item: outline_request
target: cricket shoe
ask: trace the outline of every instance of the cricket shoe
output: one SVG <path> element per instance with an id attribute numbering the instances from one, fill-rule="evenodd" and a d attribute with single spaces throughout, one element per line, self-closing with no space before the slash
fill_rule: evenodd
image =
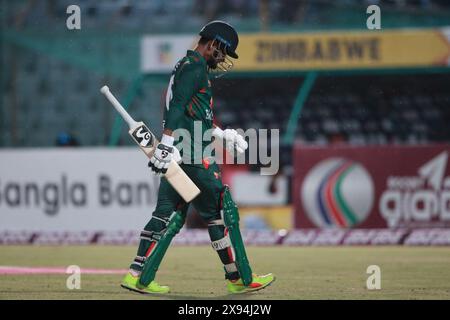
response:
<path id="1" fill-rule="evenodd" d="M 257 291 L 262 289 L 272 284 L 275 280 L 275 275 L 271 273 L 259 276 L 253 273 L 253 278 L 251 283 L 247 286 L 245 286 L 240 278 L 236 280 L 227 280 L 227 288 L 230 293 L 244 293 Z"/>
<path id="2" fill-rule="evenodd" d="M 124 278 L 121 284 L 121 287 L 136 292 L 143 294 L 162 294 L 169 293 L 171 289 L 167 286 L 162 286 L 157 283 L 158 282 L 152 281 L 148 286 L 144 286 L 139 283 L 139 276 L 134 275 L 129 272 L 128 272 L 126 276 Z"/>

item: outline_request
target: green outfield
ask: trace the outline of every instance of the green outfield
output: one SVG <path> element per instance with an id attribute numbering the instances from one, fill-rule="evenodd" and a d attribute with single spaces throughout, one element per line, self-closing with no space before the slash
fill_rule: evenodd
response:
<path id="1" fill-rule="evenodd" d="M 81 290 L 68 290 L 66 286 L 67 274 L 0 275 L 0 299 L 445 299 L 450 299 L 450 249 L 442 247 L 248 247 L 248 254 L 256 273 L 274 272 L 278 278 L 273 285 L 257 293 L 242 295 L 230 295 L 226 292 L 221 265 L 214 251 L 209 247 L 176 247 L 170 248 L 157 277 L 158 282 L 171 287 L 172 293 L 161 296 L 144 296 L 126 291 L 119 286 L 122 275 L 81 275 Z M 65 267 L 76 264 L 82 268 L 122 269 L 127 267 L 135 252 L 135 247 L 112 246 L 0 246 L 0 266 L 55 267 Z M 381 290 L 366 290 L 366 270 L 369 265 L 378 265 L 381 269 Z"/>

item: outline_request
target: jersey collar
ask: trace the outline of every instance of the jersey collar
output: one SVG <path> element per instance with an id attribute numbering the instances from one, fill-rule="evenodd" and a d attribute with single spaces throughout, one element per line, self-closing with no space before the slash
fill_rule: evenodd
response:
<path id="1" fill-rule="evenodd" d="M 206 64 L 206 61 L 204 57 L 198 52 L 194 50 L 188 50 L 187 52 L 187 56 L 192 57 L 196 60 L 198 59 L 204 64 Z"/>

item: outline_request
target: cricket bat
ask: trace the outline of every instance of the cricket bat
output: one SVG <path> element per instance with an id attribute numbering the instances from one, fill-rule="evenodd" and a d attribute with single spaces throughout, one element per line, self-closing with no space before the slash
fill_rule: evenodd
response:
<path id="1" fill-rule="evenodd" d="M 133 139 L 147 156 L 149 158 L 151 158 L 159 141 L 157 140 L 155 136 L 142 121 L 136 122 L 123 107 L 110 91 L 106 85 L 101 88 L 100 92 L 104 94 L 128 125 L 129 127 L 129 133 Z M 198 188 L 175 161 L 172 159 L 167 171 L 164 175 L 165 177 L 172 186 L 187 203 L 194 199 L 200 192 Z"/>

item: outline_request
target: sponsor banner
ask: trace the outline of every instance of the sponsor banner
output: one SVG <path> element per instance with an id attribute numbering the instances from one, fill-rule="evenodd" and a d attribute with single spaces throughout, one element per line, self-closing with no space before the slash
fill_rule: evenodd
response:
<path id="1" fill-rule="evenodd" d="M 0 149 L 0 231 L 83 231 L 95 230 L 112 231 L 127 228 L 140 230 L 148 222 L 155 207 L 159 182 L 158 178 L 148 170 L 146 157 L 137 148 L 113 148 L 51 149 Z M 52 242 L 51 238 L 38 241 Z"/>
<path id="2" fill-rule="evenodd" d="M 354 229 L 348 232 L 342 244 L 347 245 L 389 245 L 400 244 L 408 233 L 408 230 L 404 229 L 394 230 L 396 229 Z"/>
<path id="3" fill-rule="evenodd" d="M 104 245 L 138 245 L 140 238 L 141 228 L 131 231 L 112 231 L 100 232 L 93 238 L 93 243 Z"/>
<path id="4" fill-rule="evenodd" d="M 295 211 L 295 228 L 388 228 L 411 228 L 450 227 L 450 169 L 448 165 L 448 157 L 450 150 L 450 145 L 415 146 L 339 147 L 318 147 L 294 146 L 294 160 L 293 199 Z"/>
<path id="5" fill-rule="evenodd" d="M 422 245 L 450 245 L 450 229 L 416 229 L 411 232 L 405 240 L 404 243 L 406 245 L 415 245 L 413 246 Z"/>
<path id="6" fill-rule="evenodd" d="M 285 230 L 275 231 L 242 230 L 242 234 L 245 244 L 255 246 L 272 246 L 276 245 L 289 246 L 350 246 L 354 245 L 367 246 L 379 246 L 394 245 L 417 246 L 431 245 L 436 246 L 450 246 L 450 228 L 434 228 L 430 229 L 310 229 L 294 230 L 287 232 Z M 139 232 L 133 231 L 89 232 L 84 231 L 58 232 L 35 232 L 12 231 L 8 232 L 0 232 L 0 245 L 108 245 L 137 245 L 139 241 Z M 211 246 L 207 229 L 184 229 L 172 240 L 172 245 L 179 246 Z"/>
<path id="7" fill-rule="evenodd" d="M 146 73 L 162 73 L 171 72 L 175 66 L 176 63 L 185 55 L 187 50 L 194 48 L 198 39 L 196 36 L 165 35 L 163 36 L 144 36 L 141 40 L 141 72 Z"/>
<path id="8" fill-rule="evenodd" d="M 441 29 L 441 32 L 443 36 L 445 41 L 447 41 L 448 44 L 450 44 L 450 27 L 446 27 L 446 28 Z M 450 65 L 450 55 L 447 55 L 447 59 L 446 63 L 449 67 Z M 446 62 L 444 61 L 443 61 L 444 63 Z"/>
<path id="9" fill-rule="evenodd" d="M 238 49 L 239 59 L 235 61 L 235 70 L 245 72 L 262 71 L 325 70 L 367 68 L 391 68 L 445 66 L 449 65 L 450 49 L 449 28 L 442 29 L 403 29 L 384 31 L 368 31 L 324 32 L 269 34 L 260 33 L 254 34 L 241 34 Z M 146 72 L 164 72 L 171 71 L 178 60 L 185 55 L 187 49 L 194 48 L 198 38 L 194 36 L 172 36 L 144 36 L 141 43 L 141 71 Z"/>
<path id="10" fill-rule="evenodd" d="M 32 240 L 32 244 L 39 245 L 85 245 L 95 243 L 97 240 L 97 233 L 90 231 L 84 231 L 82 232 L 42 232 L 33 234 Z"/>
<path id="11" fill-rule="evenodd" d="M 255 245 L 266 246 L 279 244 L 282 242 L 283 234 L 277 231 L 265 231 L 247 230 L 243 230 L 242 235 L 244 242 L 249 245 Z"/>
<path id="12" fill-rule="evenodd" d="M 253 245 L 273 245 L 281 243 L 282 236 L 278 231 L 266 230 L 248 230 L 242 229 L 242 237 L 246 244 Z M 208 231 L 205 229 L 184 229 L 174 238 L 172 243 L 176 245 L 210 245 L 211 243 Z"/>
<path id="13" fill-rule="evenodd" d="M 394 30 L 375 32 L 325 32 L 294 34 L 265 34 L 247 35 L 240 41 L 238 51 L 241 57 L 236 64 L 236 70 L 243 71 L 307 70 L 328 69 L 377 68 L 441 66 L 448 65 L 448 59 L 450 55 L 450 43 L 440 30 Z"/>
<path id="14" fill-rule="evenodd" d="M 36 235 L 32 232 L 26 231 L 0 231 L 0 244 L 5 245 L 20 245 L 33 244 L 34 239 Z"/>
<path id="15" fill-rule="evenodd" d="M 211 243 L 208 232 L 206 229 L 185 229 L 183 228 L 171 242 L 175 245 L 210 245 Z"/>

